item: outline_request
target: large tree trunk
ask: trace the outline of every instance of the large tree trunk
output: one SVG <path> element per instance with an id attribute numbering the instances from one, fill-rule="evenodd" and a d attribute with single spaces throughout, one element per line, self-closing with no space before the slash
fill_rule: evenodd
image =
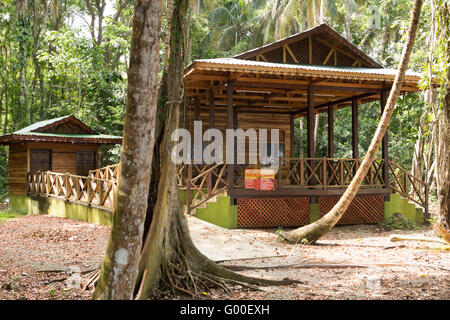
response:
<path id="1" fill-rule="evenodd" d="M 447 87 L 442 109 L 440 114 L 439 127 L 440 134 L 436 148 L 437 152 L 437 166 L 436 164 L 437 182 L 438 208 L 438 224 L 445 226 L 448 230 L 450 227 L 450 89 L 448 86 L 450 83 L 450 68 L 448 68 L 448 80 Z M 450 59 L 446 62 L 450 64 Z M 450 51 L 449 56 L 450 58 Z"/>
<path id="2" fill-rule="evenodd" d="M 446 71 L 445 92 L 441 100 L 441 109 L 438 118 L 438 139 L 436 139 L 436 175 L 438 202 L 438 223 L 449 229 L 450 227 L 450 86 L 450 45 L 448 37 L 450 30 L 450 4 L 447 0 L 440 4 L 438 2 L 436 6 L 439 13 L 439 24 L 441 31 L 441 42 L 445 48 L 443 56 L 445 59 Z"/>
<path id="3" fill-rule="evenodd" d="M 161 20 L 163 5 L 161 0 L 148 1 L 136 0 L 133 20 L 130 59 L 130 66 L 128 72 L 128 82 L 126 112 L 124 121 L 123 140 L 121 154 L 121 173 L 119 177 L 113 217 L 113 225 L 105 257 L 102 266 L 102 272 L 94 294 L 95 299 L 130 299 L 133 295 L 134 285 L 137 275 L 137 266 L 142 245 L 143 229 L 147 206 L 151 167 L 153 154 L 155 117 L 157 106 L 158 80 Z"/>
<path id="4" fill-rule="evenodd" d="M 280 231 L 279 235 L 285 240 L 292 243 L 297 243 L 306 241 L 309 243 L 313 243 L 331 230 L 343 215 L 354 198 L 362 182 L 373 162 L 382 140 L 387 131 L 393 111 L 395 107 L 400 91 L 408 64 L 420 18 L 421 8 L 424 0 L 415 0 L 413 6 L 410 23 L 405 45 L 397 74 L 392 87 L 389 97 L 379 124 L 366 154 L 353 179 L 343 195 L 335 206 L 324 217 L 313 223 L 289 232 Z"/>

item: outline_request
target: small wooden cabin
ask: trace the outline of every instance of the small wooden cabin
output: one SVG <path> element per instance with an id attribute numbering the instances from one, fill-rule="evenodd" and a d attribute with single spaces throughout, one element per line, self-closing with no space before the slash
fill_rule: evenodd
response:
<path id="1" fill-rule="evenodd" d="M 98 149 L 99 145 L 121 144 L 122 137 L 99 134 L 72 115 L 52 119 L 38 122 L 7 135 L 0 136 L 0 144 L 9 146 L 9 164 L 8 179 L 10 195 L 27 195 L 27 174 L 39 171 L 49 171 L 75 174 L 87 177 L 89 170 L 98 169 Z"/>

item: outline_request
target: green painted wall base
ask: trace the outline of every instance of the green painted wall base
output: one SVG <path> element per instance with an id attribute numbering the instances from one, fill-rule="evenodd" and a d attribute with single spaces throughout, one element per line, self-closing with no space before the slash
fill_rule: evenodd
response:
<path id="1" fill-rule="evenodd" d="M 218 196 L 216 202 L 207 202 L 205 207 L 196 209 L 196 217 L 203 220 L 225 228 L 237 228 L 237 205 L 230 205 L 230 197 L 226 196 Z M 408 218 L 420 224 L 424 223 L 424 213 L 423 209 L 417 207 L 406 199 L 397 194 L 390 194 L 390 200 L 384 202 L 385 213 L 384 217 L 387 218 L 391 217 L 395 213 L 399 213 Z M 310 203 L 310 223 L 319 220 L 319 203 Z M 180 193 L 182 200 L 186 200 L 186 194 L 183 189 Z"/>
<path id="2" fill-rule="evenodd" d="M 310 206 L 310 223 L 312 223 L 318 220 L 320 215 L 319 214 L 319 204 L 317 203 L 311 203 Z"/>
<path id="3" fill-rule="evenodd" d="M 196 211 L 196 217 L 203 220 L 224 228 L 237 228 L 237 205 L 230 205 L 230 196 L 218 196 L 216 202 L 207 202 L 205 208 L 198 208 Z"/>
<path id="4" fill-rule="evenodd" d="M 10 195 L 9 201 L 9 206 L 10 210 L 22 212 L 26 212 L 29 214 L 47 214 L 53 216 L 64 218 L 67 218 L 95 223 L 101 225 L 112 226 L 112 212 L 107 210 L 101 209 L 80 204 L 73 203 L 59 199 L 50 197 L 24 196 L 14 195 Z"/>
<path id="5" fill-rule="evenodd" d="M 385 219 L 391 217 L 395 213 L 400 213 L 405 217 L 420 224 L 424 223 L 425 219 L 424 218 L 424 209 L 416 207 L 413 203 L 410 203 L 407 199 L 403 198 L 398 194 L 390 194 L 390 201 L 385 201 Z"/>

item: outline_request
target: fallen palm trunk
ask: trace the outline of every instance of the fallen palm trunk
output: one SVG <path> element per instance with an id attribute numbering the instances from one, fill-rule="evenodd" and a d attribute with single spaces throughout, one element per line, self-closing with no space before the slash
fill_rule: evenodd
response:
<path id="1" fill-rule="evenodd" d="M 429 237 L 421 237 L 413 236 L 395 235 L 391 235 L 390 241 L 392 242 L 399 241 L 417 241 L 436 242 L 442 243 L 448 245 L 450 244 L 450 243 L 445 241 L 441 239 Z"/>

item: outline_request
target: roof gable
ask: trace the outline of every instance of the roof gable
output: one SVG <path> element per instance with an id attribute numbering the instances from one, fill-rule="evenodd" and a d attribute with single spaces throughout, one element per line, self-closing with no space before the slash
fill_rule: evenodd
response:
<path id="1" fill-rule="evenodd" d="M 233 58 L 277 63 L 321 65 L 352 67 L 377 68 L 382 68 L 382 66 L 355 46 L 326 24 L 323 24 L 319 26 L 272 43 L 237 55 Z"/>
<path id="2" fill-rule="evenodd" d="M 40 133 L 70 134 L 75 134 L 96 135 L 97 133 L 82 122 L 73 115 L 66 116 L 38 122 L 14 132 L 13 134 Z"/>

